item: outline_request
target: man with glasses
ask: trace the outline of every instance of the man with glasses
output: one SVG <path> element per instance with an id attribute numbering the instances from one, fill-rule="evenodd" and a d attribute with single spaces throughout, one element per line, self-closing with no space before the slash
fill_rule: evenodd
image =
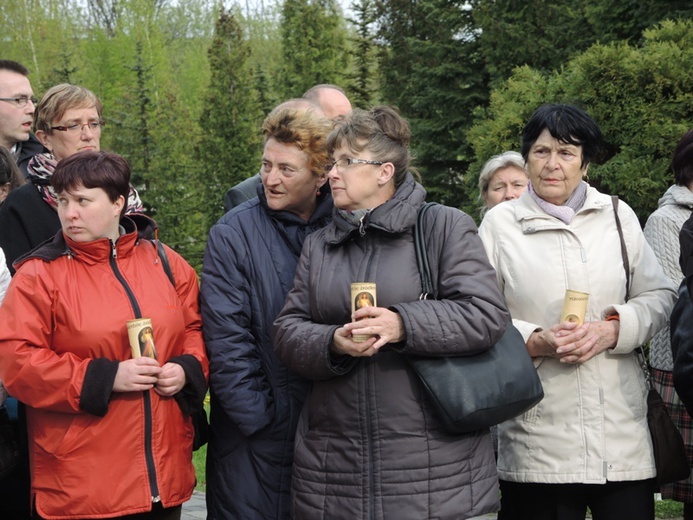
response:
<path id="1" fill-rule="evenodd" d="M 21 170 L 26 175 L 28 162 L 31 157 L 44 151 L 43 147 L 31 133 L 32 120 L 37 101 L 28 78 L 28 70 L 20 63 L 10 60 L 0 60 L 0 145 L 8 149 L 16 159 Z"/>

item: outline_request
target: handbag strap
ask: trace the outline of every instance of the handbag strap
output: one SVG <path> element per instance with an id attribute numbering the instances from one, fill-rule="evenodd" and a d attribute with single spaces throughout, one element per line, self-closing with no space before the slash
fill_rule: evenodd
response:
<path id="1" fill-rule="evenodd" d="M 418 269 L 422 285 L 422 292 L 419 298 L 420 300 L 435 299 L 437 296 L 432 280 L 428 258 L 424 240 L 424 216 L 432 206 L 436 205 L 436 203 L 426 202 L 419 208 L 416 222 L 413 229 L 415 249 Z"/>
<path id="2" fill-rule="evenodd" d="M 618 212 L 618 196 L 612 195 L 611 197 L 617 229 L 619 235 L 622 258 L 626 276 L 626 301 L 629 301 L 630 283 L 630 272 L 628 255 L 623 232 Z M 646 385 L 649 390 L 653 388 L 653 382 L 649 366 L 646 360 L 643 347 L 639 346 L 636 352 L 640 366 L 645 376 L 646 381 Z"/>

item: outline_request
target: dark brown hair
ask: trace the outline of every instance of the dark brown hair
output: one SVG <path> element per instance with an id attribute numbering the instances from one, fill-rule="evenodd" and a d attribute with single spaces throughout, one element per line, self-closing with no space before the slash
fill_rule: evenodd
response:
<path id="1" fill-rule="evenodd" d="M 60 161 L 51 177 L 51 184 L 57 194 L 75 189 L 80 185 L 88 189 L 100 188 L 105 191 L 111 202 L 116 202 L 121 195 L 124 199 L 124 203 L 121 218 L 127 209 L 127 204 L 130 188 L 129 184 L 131 171 L 128 161 L 124 158 L 114 153 L 102 151 L 84 151 L 72 155 Z"/>

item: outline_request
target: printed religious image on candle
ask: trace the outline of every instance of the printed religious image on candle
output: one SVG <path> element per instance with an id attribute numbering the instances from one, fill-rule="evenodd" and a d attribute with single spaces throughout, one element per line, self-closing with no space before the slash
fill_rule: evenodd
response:
<path id="1" fill-rule="evenodd" d="M 141 318 L 127 321 L 127 327 L 129 340 L 133 358 L 144 357 L 148 357 L 156 359 L 156 350 L 153 335 L 152 321 L 148 318 Z"/>
<path id="2" fill-rule="evenodd" d="M 377 306 L 376 291 L 376 283 L 359 282 L 361 283 L 351 283 L 351 303 L 352 313 L 361 308 L 371 306 Z M 352 335 L 352 340 L 355 342 L 361 342 L 365 341 L 371 337 L 371 335 Z"/>

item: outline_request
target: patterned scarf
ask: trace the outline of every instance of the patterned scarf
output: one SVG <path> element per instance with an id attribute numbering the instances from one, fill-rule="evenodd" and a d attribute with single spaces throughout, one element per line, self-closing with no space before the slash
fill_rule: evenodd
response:
<path id="1" fill-rule="evenodd" d="M 578 210 L 583 206 L 586 199 L 587 189 L 588 185 L 585 181 L 581 181 L 565 203 L 564 205 L 560 206 L 555 205 L 539 197 L 534 190 L 531 181 L 528 185 L 529 194 L 546 213 L 559 219 L 569 225 Z"/>
<path id="2" fill-rule="evenodd" d="M 27 167 L 28 177 L 31 183 L 36 186 L 43 200 L 54 209 L 57 210 L 57 196 L 50 182 L 51 177 L 54 172 L 58 162 L 50 153 L 43 153 L 33 156 L 30 160 Z M 128 200 L 128 207 L 126 213 L 143 213 L 143 205 L 136 190 L 131 184 Z"/>

